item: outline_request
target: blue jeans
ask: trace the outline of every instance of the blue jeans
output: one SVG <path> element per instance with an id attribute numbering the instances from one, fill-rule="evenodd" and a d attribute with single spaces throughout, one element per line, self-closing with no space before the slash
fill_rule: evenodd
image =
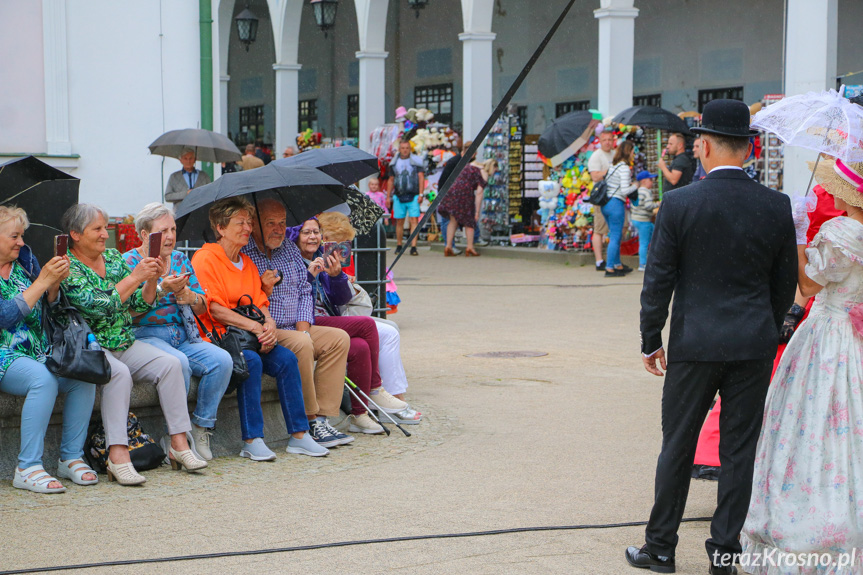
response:
<path id="1" fill-rule="evenodd" d="M 623 228 L 625 220 L 625 204 L 622 199 L 613 198 L 600 209 L 608 224 L 609 228 L 609 244 L 607 249 L 606 262 L 606 268 L 611 269 L 622 266 L 620 258 L 620 250 Z"/>
<path id="2" fill-rule="evenodd" d="M 654 223 L 648 222 L 637 221 L 633 219 L 632 222 L 638 231 L 639 241 L 639 267 L 645 267 L 647 262 L 648 249 L 652 236 L 654 228 Z"/>
<path id="3" fill-rule="evenodd" d="M 19 468 L 23 470 L 35 465 L 41 465 L 44 446 L 44 439 L 58 392 L 66 394 L 63 411 L 62 432 L 60 451 L 61 460 L 68 461 L 82 458 L 86 434 L 94 403 L 96 388 L 94 384 L 54 376 L 44 365 L 30 358 L 22 357 L 13 361 L 0 382 L 0 391 L 26 398 L 21 413 L 21 436 L 19 458 Z"/>
<path id="4" fill-rule="evenodd" d="M 295 353 L 277 344 L 268 354 L 261 354 L 244 349 L 243 354 L 247 362 L 250 375 L 238 388 L 238 406 L 243 440 L 264 438 L 264 425 L 261 404 L 261 390 L 262 372 L 276 379 L 278 395 L 288 434 L 309 431 L 308 419 L 305 412 L 301 378 Z"/>
<path id="5" fill-rule="evenodd" d="M 135 337 L 177 358 L 181 364 L 187 396 L 190 388 L 190 376 L 194 375 L 200 378 L 197 393 L 196 407 L 191 419 L 194 424 L 200 427 L 211 428 L 215 426 L 218 406 L 230 381 L 233 363 L 229 353 L 210 343 L 189 343 L 184 327 L 175 325 L 147 326 L 135 328 Z"/>

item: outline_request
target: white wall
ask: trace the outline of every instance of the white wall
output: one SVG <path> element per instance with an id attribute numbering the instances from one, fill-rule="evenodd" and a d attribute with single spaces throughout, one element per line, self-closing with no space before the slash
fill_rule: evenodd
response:
<path id="1" fill-rule="evenodd" d="M 0 153 L 42 153 L 46 152 L 42 17 L 41 2 L 0 2 L 0 54 L 4 55 L 0 60 Z"/>
<path id="2" fill-rule="evenodd" d="M 69 126 L 72 153 L 81 159 L 61 164 L 72 174 L 81 179 L 80 201 L 100 204 L 114 217 L 135 212 L 147 202 L 159 201 L 169 174 L 181 167 L 178 160 L 151 156 L 147 146 L 166 130 L 200 126 L 199 26 L 197 2 L 164 0 L 136 3 L 119 3 L 108 0 L 67 0 L 66 8 Z M 0 3 L 0 52 L 6 56 L 0 60 L 0 153 L 42 153 L 46 152 L 41 2 Z"/>

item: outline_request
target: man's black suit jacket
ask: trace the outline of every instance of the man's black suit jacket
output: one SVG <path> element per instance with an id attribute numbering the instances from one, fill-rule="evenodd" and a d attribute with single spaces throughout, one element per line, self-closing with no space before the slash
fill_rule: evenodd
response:
<path id="1" fill-rule="evenodd" d="M 787 196 L 756 183 L 740 170 L 723 169 L 713 171 L 704 179 L 664 195 L 651 242 L 641 298 L 642 353 L 651 354 L 663 346 L 661 331 L 667 319 L 669 303 L 674 295 L 667 359 L 671 362 L 723 362 L 774 358 L 776 353 L 780 326 L 794 298 L 797 280 L 797 249 L 790 202 Z"/>

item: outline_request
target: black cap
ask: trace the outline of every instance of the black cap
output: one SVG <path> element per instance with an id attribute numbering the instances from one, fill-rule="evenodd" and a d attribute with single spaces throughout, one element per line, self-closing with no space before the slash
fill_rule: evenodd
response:
<path id="1" fill-rule="evenodd" d="M 694 127 L 690 129 L 691 132 L 713 134 L 729 137 L 752 137 L 758 135 L 758 131 L 750 129 L 750 108 L 740 100 L 724 99 L 717 99 L 709 102 L 705 105 L 702 115 L 702 122 L 700 127 Z"/>

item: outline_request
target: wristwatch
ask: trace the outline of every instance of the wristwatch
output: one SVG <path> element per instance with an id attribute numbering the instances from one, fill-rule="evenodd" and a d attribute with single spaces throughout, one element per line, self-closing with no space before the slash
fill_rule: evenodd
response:
<path id="1" fill-rule="evenodd" d="M 306 330 L 300 330 L 304 333 L 311 338 L 310 332 Z"/>

